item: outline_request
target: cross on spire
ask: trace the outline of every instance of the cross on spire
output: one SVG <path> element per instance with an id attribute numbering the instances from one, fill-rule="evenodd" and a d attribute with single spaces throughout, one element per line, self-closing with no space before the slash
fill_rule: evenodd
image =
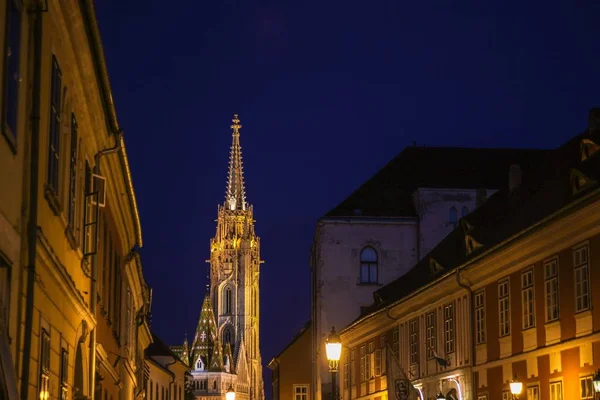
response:
<path id="1" fill-rule="evenodd" d="M 232 121 L 231 129 L 233 130 L 232 135 L 232 143 L 230 151 L 230 155 L 228 176 L 226 192 L 225 205 L 228 210 L 246 210 L 245 188 L 244 185 L 242 160 L 240 140 L 239 141 L 240 133 L 239 131 L 242 126 L 238 117 L 238 114 L 234 114 Z"/>

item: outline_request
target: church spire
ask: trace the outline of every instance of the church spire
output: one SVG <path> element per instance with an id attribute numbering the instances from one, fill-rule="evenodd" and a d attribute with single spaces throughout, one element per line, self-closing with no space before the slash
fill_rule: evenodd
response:
<path id="1" fill-rule="evenodd" d="M 232 131 L 232 143 L 230 153 L 229 167 L 225 203 L 226 208 L 230 210 L 246 210 L 245 188 L 244 185 L 242 159 L 240 142 L 239 138 L 240 134 L 239 130 L 242 126 L 238 117 L 238 114 L 235 114 L 232 120 L 233 124 L 231 125 Z"/>

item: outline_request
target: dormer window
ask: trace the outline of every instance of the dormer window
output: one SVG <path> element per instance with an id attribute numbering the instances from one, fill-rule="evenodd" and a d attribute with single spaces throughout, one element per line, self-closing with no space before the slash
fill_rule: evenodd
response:
<path id="1" fill-rule="evenodd" d="M 376 251 L 371 247 L 366 247 L 361 250 L 360 256 L 360 283 L 367 284 L 378 283 L 378 256 Z"/>

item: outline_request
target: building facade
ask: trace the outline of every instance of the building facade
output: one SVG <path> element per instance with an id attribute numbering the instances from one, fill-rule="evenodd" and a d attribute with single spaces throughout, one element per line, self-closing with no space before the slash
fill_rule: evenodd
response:
<path id="1" fill-rule="evenodd" d="M 460 219 L 473 211 L 495 192 L 508 186 L 507 172 L 512 164 L 526 171 L 537 170 L 538 162 L 546 152 L 541 150 L 513 149 L 483 149 L 428 147 L 408 147 L 347 198 L 318 221 L 314 238 L 311 263 L 312 284 L 311 307 L 312 329 L 313 397 L 317 400 L 330 396 L 330 376 L 324 351 L 326 339 L 332 327 L 340 328 L 347 325 L 372 303 L 373 293 L 379 288 L 404 274 L 435 247 L 440 241 L 458 225 Z"/>
<path id="2" fill-rule="evenodd" d="M 273 400 L 291 399 L 294 400 L 311 400 L 311 382 L 312 372 L 310 359 L 305 355 L 310 353 L 312 343 L 311 336 L 310 321 L 302 326 L 300 331 L 282 351 L 269 362 L 268 366 L 272 372 L 272 386 Z"/>
<path id="3" fill-rule="evenodd" d="M 0 392 L 10 398 L 136 399 L 144 396 L 143 350 L 152 342 L 147 320 L 150 304 L 150 291 L 143 277 L 138 249 L 142 244 L 141 228 L 126 149 L 116 115 L 92 2 L 32 1 L 2 0 L 0 4 L 0 18 L 5 29 L 0 31 L 0 43 L 3 47 L 1 69 L 2 136 L 0 140 L 0 225 L 0 351 L 1 362 Z"/>
<path id="4" fill-rule="evenodd" d="M 236 392 L 236 396 L 242 399 L 261 400 L 265 397 L 262 374 L 262 363 L 259 345 L 259 300 L 260 256 L 260 238 L 255 234 L 253 208 L 246 200 L 240 140 L 240 122 L 236 114 L 231 125 L 232 139 L 225 202 L 219 206 L 216 233 L 210 244 L 210 278 L 194 339 L 190 348 L 186 340 L 183 346 L 173 348 L 191 366 L 192 384 L 196 398 L 223 398 L 231 385 Z"/>
<path id="5" fill-rule="evenodd" d="M 593 376 L 600 365 L 600 300 L 591 289 L 600 283 L 600 269 L 595 265 L 600 258 L 600 109 L 590 112 L 589 130 L 549 153 L 537 172 L 519 176 L 513 168 L 505 175 L 520 184 L 512 185 L 490 197 L 480 208 L 462 218 L 456 228 L 406 274 L 375 292 L 374 303 L 342 332 L 343 351 L 340 383 L 343 399 L 363 399 L 386 400 L 388 384 L 383 354 L 389 350 L 396 358 L 421 399 L 433 398 L 441 392 L 446 399 L 511 400 L 509 384 L 515 379 L 523 383 L 521 398 L 536 400 L 596 399 L 592 384 Z"/>
<path id="6" fill-rule="evenodd" d="M 184 400 L 186 391 L 186 375 L 190 368 L 176 355 L 172 351 L 160 338 L 154 334 L 152 335 L 153 343 L 146 349 L 145 356 L 145 367 L 148 375 L 146 383 L 146 394 L 145 399 L 150 400 Z"/>

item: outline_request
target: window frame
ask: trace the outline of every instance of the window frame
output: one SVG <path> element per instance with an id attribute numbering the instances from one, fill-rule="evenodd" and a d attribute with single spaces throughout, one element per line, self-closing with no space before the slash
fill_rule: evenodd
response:
<path id="1" fill-rule="evenodd" d="M 355 377 L 356 375 L 356 348 L 352 348 L 350 354 L 351 352 L 350 361 L 350 385 L 355 387 L 356 383 Z"/>
<path id="2" fill-rule="evenodd" d="M 444 306 L 444 349 L 446 355 L 454 353 L 455 349 L 455 340 L 454 317 L 454 303 L 451 303 Z M 448 315 L 448 310 L 451 312 Z"/>
<path id="3" fill-rule="evenodd" d="M 309 390 L 310 384 L 293 384 L 293 400 L 308 400 L 309 398 Z M 303 389 L 306 391 L 302 392 L 302 390 Z M 298 392 L 298 389 L 300 389 L 300 392 Z"/>
<path id="4" fill-rule="evenodd" d="M 486 333 L 486 312 L 485 308 L 486 304 L 485 293 L 486 295 L 485 289 L 481 289 L 473 294 L 474 298 L 475 313 L 476 331 L 476 344 L 482 344 L 486 343 Z M 479 297 L 481 301 L 479 303 Z"/>
<path id="5" fill-rule="evenodd" d="M 575 314 L 589 310 L 591 306 L 590 277 L 589 244 L 586 242 L 573 247 L 573 266 L 574 276 Z M 585 250 L 586 258 L 584 262 L 577 263 L 577 252 Z M 578 272 L 582 271 L 579 276 L 585 278 L 585 282 L 581 282 L 578 280 Z M 585 285 L 581 287 L 583 293 L 580 295 L 578 294 L 580 283 L 585 283 Z M 585 304 L 579 304 L 580 298 L 585 300 Z"/>
<path id="6" fill-rule="evenodd" d="M 38 380 L 38 398 L 46 398 L 41 394 L 44 392 L 49 393 L 50 389 L 50 367 L 51 347 L 50 336 L 49 331 L 42 327 L 40 334 L 40 340 L 39 347 L 40 349 L 38 371 L 39 375 Z"/>
<path id="7" fill-rule="evenodd" d="M 23 25 L 23 8 L 21 2 L 16 0 L 7 0 L 5 11 L 5 42 L 3 48 L 3 92 L 1 108 L 1 130 L 3 135 L 6 139 L 13 154 L 16 154 L 17 150 L 18 131 L 20 120 L 20 100 L 22 95 L 21 82 L 22 55 Z M 14 88 L 14 95 L 10 90 Z"/>
<path id="8" fill-rule="evenodd" d="M 61 142 L 62 96 L 63 80 L 62 71 L 56 55 L 52 53 L 52 62 L 50 82 L 49 123 L 47 173 L 46 182 L 47 188 L 54 192 L 55 198 L 59 198 L 61 181 L 60 178 L 61 156 Z"/>
<path id="9" fill-rule="evenodd" d="M 560 317 L 560 300 L 559 261 L 558 257 L 555 256 L 549 259 L 548 259 L 543 262 L 544 283 L 545 314 L 546 322 L 552 322 L 558 320 Z M 554 265 L 554 274 L 548 274 L 548 267 Z M 550 316 L 550 310 L 551 306 L 555 312 L 555 316 Z M 552 306 L 550 303 L 552 295 L 555 303 Z M 554 293 L 549 293 L 552 288 L 548 285 L 553 285 Z"/>
<path id="10" fill-rule="evenodd" d="M 343 368 L 344 372 L 343 377 L 343 388 L 346 389 L 349 387 L 349 361 L 350 355 L 348 350 L 344 350 L 343 355 L 343 362 L 344 360 Z"/>
<path id="11" fill-rule="evenodd" d="M 522 329 L 525 330 L 535 328 L 535 288 L 534 267 L 532 266 L 521 273 L 521 291 L 522 313 Z"/>
<path id="12" fill-rule="evenodd" d="M 68 362 L 68 358 L 69 354 L 67 349 L 64 346 L 61 350 L 60 369 L 60 400 L 68 400 L 68 368 L 69 370 Z"/>
<path id="13" fill-rule="evenodd" d="M 580 376 L 580 399 L 583 400 L 594 400 L 596 395 L 593 385 L 593 375 L 588 375 L 584 376 Z M 583 382 L 586 382 L 589 381 L 589 386 L 587 385 L 583 386 Z M 584 391 L 584 386 L 586 388 Z"/>
<path id="14" fill-rule="evenodd" d="M 409 321 L 409 357 L 410 365 L 415 365 L 419 363 L 419 344 L 418 337 L 419 333 L 418 318 Z"/>
<path id="15" fill-rule="evenodd" d="M 559 380 L 555 381 L 551 381 L 549 384 L 549 400 L 565 400 L 564 397 L 563 384 L 562 380 Z M 559 397 L 554 397 L 552 396 L 552 392 L 553 386 L 558 386 L 560 389 L 560 393 Z"/>
<path id="16" fill-rule="evenodd" d="M 359 255 L 360 264 L 359 275 L 359 280 L 360 284 L 379 284 L 379 255 L 377 251 L 373 246 L 367 245 L 362 248 Z M 373 260 L 363 256 L 366 251 L 372 251 L 374 256 L 374 260 Z M 366 279 L 363 279 L 363 269 L 366 269 Z M 373 277 L 373 270 L 374 272 L 374 280 Z"/>
<path id="17" fill-rule="evenodd" d="M 497 287 L 498 293 L 498 315 L 499 337 L 505 337 L 511 335 L 510 316 L 511 318 L 510 297 L 510 278 L 505 278 L 505 279 L 498 281 Z M 504 292 L 502 289 L 506 284 L 506 289 Z M 503 308 L 504 302 L 506 303 L 504 309 Z"/>
<path id="18" fill-rule="evenodd" d="M 436 346 L 436 315 L 435 311 L 431 311 L 433 312 L 426 313 L 426 334 L 427 356 L 428 361 L 435 358 L 435 352 L 437 351 Z"/>
<path id="19" fill-rule="evenodd" d="M 534 384 L 526 387 L 526 393 L 525 391 L 526 399 L 529 400 L 539 400 L 540 398 L 540 388 L 538 384 Z M 531 398 L 530 391 L 532 391 L 535 390 L 536 392 L 534 395 L 536 396 Z"/>
<path id="20" fill-rule="evenodd" d="M 395 356 L 398 357 L 399 355 L 399 342 L 400 336 L 399 327 L 397 327 L 393 329 L 392 336 L 392 350 Z"/>
<path id="21" fill-rule="evenodd" d="M 364 344 L 360 346 L 360 351 L 359 368 L 360 366 L 359 373 L 360 381 L 361 383 L 366 381 L 366 347 Z"/>

